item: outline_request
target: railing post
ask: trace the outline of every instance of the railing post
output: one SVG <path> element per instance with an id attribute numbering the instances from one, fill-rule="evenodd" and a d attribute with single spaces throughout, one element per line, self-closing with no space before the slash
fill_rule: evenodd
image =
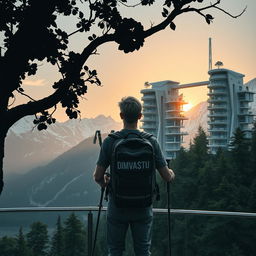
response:
<path id="1" fill-rule="evenodd" d="M 92 248 L 93 234 L 93 215 L 91 211 L 90 210 L 87 217 L 88 221 L 88 256 L 91 256 L 92 252 Z"/>

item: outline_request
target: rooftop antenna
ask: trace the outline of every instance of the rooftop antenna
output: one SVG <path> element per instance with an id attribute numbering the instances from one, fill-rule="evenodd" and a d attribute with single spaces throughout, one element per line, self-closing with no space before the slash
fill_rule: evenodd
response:
<path id="1" fill-rule="evenodd" d="M 212 70 L 212 38 L 209 38 L 209 71 Z"/>

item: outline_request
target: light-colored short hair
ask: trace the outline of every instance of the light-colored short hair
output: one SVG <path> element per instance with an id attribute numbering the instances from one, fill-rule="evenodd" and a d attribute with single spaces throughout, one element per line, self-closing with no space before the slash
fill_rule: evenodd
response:
<path id="1" fill-rule="evenodd" d="M 119 105 L 121 113 L 123 113 L 124 117 L 124 120 L 128 123 L 134 123 L 138 120 L 142 110 L 142 106 L 138 99 L 134 98 L 136 97 L 129 96 L 127 97 L 123 97 L 119 103 Z"/>

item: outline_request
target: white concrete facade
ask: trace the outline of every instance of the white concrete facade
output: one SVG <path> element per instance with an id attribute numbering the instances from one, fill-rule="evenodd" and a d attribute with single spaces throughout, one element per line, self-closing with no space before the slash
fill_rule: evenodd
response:
<path id="1" fill-rule="evenodd" d="M 185 103 L 182 95 L 179 95 L 179 83 L 172 81 L 160 81 L 162 82 L 150 83 L 152 84 L 147 83 L 145 84 L 146 88 L 142 90 L 141 89 L 143 105 L 143 119 L 141 120 L 144 124 L 141 127 L 144 131 L 153 134 L 157 139 L 164 154 L 166 159 L 169 160 L 175 158 L 177 153 L 180 149 L 181 144 L 183 141 L 183 136 L 187 134 L 180 129 L 183 127 L 183 122 L 186 118 L 182 113 L 182 107 Z"/>
<path id="2" fill-rule="evenodd" d="M 249 88 L 243 84 L 243 79 L 244 75 L 227 69 L 213 69 L 208 72 L 210 76 L 208 88 L 209 88 L 208 111 L 208 115 L 209 149 L 211 153 L 216 153 L 219 148 L 228 148 L 229 146 L 235 131 L 238 127 L 245 132 L 247 139 L 251 136 L 250 126 L 253 121 L 253 115 L 250 109 L 249 103 L 253 101 L 253 92 L 249 91 Z"/>

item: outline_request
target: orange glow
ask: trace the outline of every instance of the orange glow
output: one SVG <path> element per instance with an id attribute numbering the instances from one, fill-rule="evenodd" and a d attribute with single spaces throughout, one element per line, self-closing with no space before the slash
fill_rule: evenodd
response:
<path id="1" fill-rule="evenodd" d="M 183 106 L 183 111 L 185 111 L 185 112 L 190 110 L 193 106 L 193 105 L 189 103 L 184 105 Z"/>

